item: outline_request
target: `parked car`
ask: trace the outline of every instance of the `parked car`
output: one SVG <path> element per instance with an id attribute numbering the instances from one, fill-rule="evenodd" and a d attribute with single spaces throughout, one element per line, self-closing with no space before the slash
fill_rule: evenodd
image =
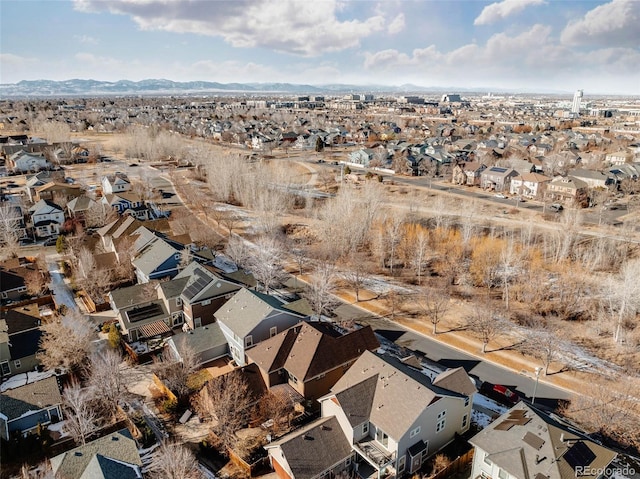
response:
<path id="1" fill-rule="evenodd" d="M 494 195 L 496 198 L 502 199 L 506 199 L 507 198 L 504 194 L 500 193 L 498 193 Z"/>
<path id="2" fill-rule="evenodd" d="M 521 399 L 519 395 L 507 387 L 503 385 L 484 382 L 480 388 L 480 393 L 500 403 L 508 406 L 512 406 L 518 403 Z"/>
<path id="3" fill-rule="evenodd" d="M 562 205 L 558 203 L 554 203 L 549 206 L 549 209 L 556 212 L 563 210 L 563 206 Z"/>
<path id="4" fill-rule="evenodd" d="M 53 237 L 48 239 L 42 244 L 45 246 L 55 246 L 57 243 L 57 237 Z"/>

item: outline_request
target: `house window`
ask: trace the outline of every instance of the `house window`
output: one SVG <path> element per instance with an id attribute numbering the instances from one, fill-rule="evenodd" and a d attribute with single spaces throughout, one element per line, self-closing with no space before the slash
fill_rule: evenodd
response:
<path id="1" fill-rule="evenodd" d="M 209 299 L 210 300 L 206 300 L 201 302 L 201 306 L 207 306 L 211 304 L 211 300 Z"/>
<path id="2" fill-rule="evenodd" d="M 174 255 L 174 259 L 178 261 L 179 261 L 181 256 L 180 253 L 175 253 Z"/>
<path id="3" fill-rule="evenodd" d="M 442 431 L 445 427 L 446 419 L 446 410 L 438 414 L 436 427 L 436 431 L 437 433 Z"/>
<path id="4" fill-rule="evenodd" d="M 297 384 L 298 380 L 297 379 L 294 375 L 287 371 L 288 376 L 289 380 L 295 384 Z"/>
<path id="5" fill-rule="evenodd" d="M 401 456 L 403 457 L 399 458 L 398 465 L 398 475 L 400 475 L 404 472 L 406 463 L 406 456 Z"/>
<path id="6" fill-rule="evenodd" d="M 388 446 L 388 436 L 385 432 L 380 429 L 377 429 L 376 434 L 376 441 L 386 447 Z"/>
<path id="7" fill-rule="evenodd" d="M 421 453 L 421 461 L 424 463 L 426 461 L 428 454 L 428 441 L 427 443 L 424 450 Z"/>
<path id="8" fill-rule="evenodd" d="M 182 299 L 178 297 L 179 298 L 176 298 L 175 302 L 178 307 L 182 306 Z"/>
<path id="9" fill-rule="evenodd" d="M 508 474 L 504 470 L 500 468 L 498 474 L 499 478 L 502 479 L 508 479 Z"/>
<path id="10" fill-rule="evenodd" d="M 465 414 L 462 419 L 462 428 L 466 428 L 468 420 L 468 416 L 469 415 Z"/>
<path id="11" fill-rule="evenodd" d="M 177 326 L 183 324 L 183 317 L 182 312 L 177 312 L 172 314 L 172 318 L 173 326 Z"/>
<path id="12" fill-rule="evenodd" d="M 202 321 L 200 317 L 198 317 L 194 319 L 194 326 L 195 328 L 203 326 L 202 325 Z"/>
<path id="13" fill-rule="evenodd" d="M 351 457 L 350 457 L 346 459 L 345 463 L 345 467 L 349 467 L 351 464 Z"/>
<path id="14" fill-rule="evenodd" d="M 418 426 L 418 427 L 411 431 L 410 434 L 410 438 L 412 438 L 416 436 L 416 435 L 420 433 L 420 426 Z"/>
<path id="15" fill-rule="evenodd" d="M 253 340 L 252 335 L 247 335 L 245 339 L 245 347 L 248 347 L 253 345 Z"/>
<path id="16" fill-rule="evenodd" d="M 363 436 L 368 434 L 369 430 L 369 424 L 370 423 L 366 422 L 362 425 L 362 432 Z"/>
<path id="17" fill-rule="evenodd" d="M 493 463 L 492 462 L 489 458 L 489 454 L 487 453 L 485 453 L 484 458 L 484 463 L 489 466 L 492 466 Z"/>
<path id="18" fill-rule="evenodd" d="M 275 326 L 270 328 L 270 337 L 272 337 L 276 335 L 277 333 L 277 326 L 276 328 Z"/>
<path id="19" fill-rule="evenodd" d="M 464 406 L 465 408 L 469 406 L 470 400 L 471 399 L 467 396 L 465 399 Z"/>
<path id="20" fill-rule="evenodd" d="M 18 369 L 21 367 L 21 363 L 20 360 L 15 360 L 14 363 L 15 368 Z"/>
<path id="21" fill-rule="evenodd" d="M 0 367 L 2 374 L 2 375 L 6 375 L 10 374 L 10 367 L 8 361 L 2 361 L 4 362 L 0 363 Z"/>

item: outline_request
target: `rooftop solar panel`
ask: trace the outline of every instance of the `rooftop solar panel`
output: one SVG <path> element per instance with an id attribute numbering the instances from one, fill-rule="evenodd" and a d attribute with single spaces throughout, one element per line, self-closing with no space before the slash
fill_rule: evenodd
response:
<path id="1" fill-rule="evenodd" d="M 578 467 L 585 467 L 592 463 L 596 456 L 583 441 L 578 441 L 566 451 L 563 457 L 574 470 Z"/>

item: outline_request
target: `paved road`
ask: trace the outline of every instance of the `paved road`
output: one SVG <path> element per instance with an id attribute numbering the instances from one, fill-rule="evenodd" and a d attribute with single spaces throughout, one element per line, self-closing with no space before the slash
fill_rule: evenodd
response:
<path id="1" fill-rule="evenodd" d="M 345 319 L 351 319 L 363 325 L 370 325 L 380 335 L 399 346 L 416 352 L 418 356 L 423 356 L 445 367 L 464 367 L 469 374 L 481 380 L 508 386 L 523 396 L 531 399 L 535 386 L 535 376 L 533 371 L 518 373 L 496 364 L 484 361 L 478 358 L 397 324 L 385 318 L 378 317 L 353 305 L 343 304 L 336 309 L 336 314 Z M 536 392 L 536 403 L 553 408 L 557 407 L 557 399 L 568 399 L 572 396 L 568 391 L 539 382 Z"/>
<path id="2" fill-rule="evenodd" d="M 50 284 L 50 288 L 53 292 L 55 299 L 57 305 L 64 304 L 71 310 L 77 310 L 77 305 L 75 301 L 75 295 L 69 286 L 64 281 L 64 276 L 60 270 L 56 259 L 53 259 L 50 255 L 47 258 L 47 265 L 51 279 Z"/>

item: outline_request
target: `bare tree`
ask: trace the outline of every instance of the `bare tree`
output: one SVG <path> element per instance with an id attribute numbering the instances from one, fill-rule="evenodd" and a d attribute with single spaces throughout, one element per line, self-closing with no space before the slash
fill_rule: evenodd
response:
<path id="1" fill-rule="evenodd" d="M 66 422 L 66 428 L 76 443 L 85 444 L 88 436 L 97 429 L 98 417 L 92 405 L 93 395 L 91 390 L 82 387 L 78 381 L 74 380 L 71 384 L 64 389 L 63 396 L 63 405 L 65 410 Z"/>
<path id="2" fill-rule="evenodd" d="M 244 427 L 250 415 L 249 407 L 252 401 L 249 391 L 249 387 L 240 370 L 237 370 L 209 381 L 196 398 L 194 405 L 200 416 L 212 418 L 212 430 L 224 448 L 232 448 L 238 443 L 237 431 Z"/>
<path id="3" fill-rule="evenodd" d="M 194 349 L 186 342 L 186 338 L 183 337 L 178 346 L 180 357 L 176 358 L 173 353 L 168 351 L 161 360 L 154 365 L 154 372 L 173 393 L 180 399 L 186 397 L 190 391 L 188 384 L 188 379 L 198 368 L 198 356 Z"/>
<path id="4" fill-rule="evenodd" d="M 467 328 L 473 333 L 482 341 L 482 354 L 486 353 L 486 348 L 490 341 L 496 338 L 502 332 L 506 329 L 507 323 L 495 314 L 493 310 L 486 304 L 480 304 L 475 307 L 467 318 Z"/>
<path id="5" fill-rule="evenodd" d="M 562 353 L 570 348 L 570 342 L 562 338 L 560 331 L 555 331 L 544 328 L 534 328 L 526 332 L 524 344 L 520 348 L 524 353 L 529 354 L 541 360 L 544 368 L 544 375 L 549 374 L 549 369 L 552 363 L 562 357 Z"/>
<path id="6" fill-rule="evenodd" d="M 283 255 L 282 246 L 279 241 L 272 237 L 264 237 L 264 236 L 255 241 L 255 247 L 249 259 L 248 264 L 255 278 L 262 284 L 264 291 L 268 293 L 279 281 L 283 273 L 282 267 Z"/>
<path id="7" fill-rule="evenodd" d="M 47 282 L 43 273 L 38 269 L 32 269 L 27 272 L 24 277 L 25 285 L 29 294 L 33 296 L 40 296 L 47 288 Z"/>
<path id="8" fill-rule="evenodd" d="M 44 461 L 32 468 L 29 464 L 23 464 L 17 477 L 17 479 L 55 479 L 51 466 L 50 462 L 46 458 Z"/>
<path id="9" fill-rule="evenodd" d="M 91 371 L 89 383 L 93 390 L 96 398 L 101 404 L 101 411 L 106 415 L 105 419 L 112 420 L 116 417 L 119 404 L 126 392 L 124 376 L 122 370 L 122 357 L 118 351 L 113 349 L 105 349 L 99 352 L 95 352 L 90 358 L 91 366 Z"/>
<path id="10" fill-rule="evenodd" d="M 59 320 L 46 323 L 41 327 L 43 334 L 40 340 L 40 351 L 36 354 L 40 362 L 47 370 L 59 368 L 72 372 L 76 371 L 83 367 L 88 356 L 92 335 L 89 324 L 78 312 L 72 311 Z"/>
<path id="11" fill-rule="evenodd" d="M 22 218 L 19 207 L 12 205 L 0 205 L 0 244 L 2 247 L 2 256 L 6 256 L 10 257 L 16 255 L 19 247 L 19 242 L 22 235 L 21 232 Z"/>
<path id="12" fill-rule="evenodd" d="M 356 302 L 360 302 L 360 293 L 366 279 L 366 271 L 364 255 L 357 253 L 352 253 L 348 262 L 346 270 L 342 272 L 342 276 L 346 282 L 355 292 Z"/>
<path id="13" fill-rule="evenodd" d="M 425 288 L 422 291 L 420 302 L 421 307 L 428 317 L 429 321 L 433 326 L 432 334 L 437 335 L 437 326 L 442 320 L 446 314 L 450 306 L 450 296 L 447 290 L 446 285 L 442 284 L 442 287 Z"/>
<path id="14" fill-rule="evenodd" d="M 84 223 L 87 228 L 99 228 L 105 225 L 110 221 L 117 219 L 117 213 L 112 209 L 108 207 L 99 201 L 93 201 L 84 215 Z"/>
<path id="15" fill-rule="evenodd" d="M 154 452 L 149 471 L 149 476 L 153 479 L 200 479 L 204 477 L 198 467 L 198 462 L 194 454 L 189 449 L 178 443 L 163 442 Z"/>
<path id="16" fill-rule="evenodd" d="M 230 237 L 225 249 L 225 253 L 230 259 L 234 261 L 238 267 L 244 267 L 248 262 L 250 258 L 250 252 L 246 242 L 242 237 L 235 235 Z"/>
<path id="17" fill-rule="evenodd" d="M 278 436 L 284 431 L 288 430 L 290 426 L 290 420 L 294 412 L 294 403 L 290 395 L 283 390 L 277 390 L 273 391 L 268 391 L 261 399 L 258 405 L 257 410 L 258 419 L 262 423 L 272 420 L 272 424 L 269 428 L 272 434 Z"/>
<path id="18" fill-rule="evenodd" d="M 328 263 L 322 263 L 317 266 L 312 274 L 308 289 L 305 295 L 306 298 L 313 309 L 319 321 L 323 314 L 327 314 L 332 307 L 339 303 L 333 294 L 336 289 L 336 280 L 335 265 Z"/>
<path id="19" fill-rule="evenodd" d="M 635 316 L 640 308 L 640 284 L 637 279 L 640 278 L 640 259 L 633 259 L 624 264 L 617 278 L 611 279 L 607 285 L 608 289 L 609 310 L 615 322 L 614 342 L 618 343 L 622 342 L 625 324 L 625 322 Z"/>

